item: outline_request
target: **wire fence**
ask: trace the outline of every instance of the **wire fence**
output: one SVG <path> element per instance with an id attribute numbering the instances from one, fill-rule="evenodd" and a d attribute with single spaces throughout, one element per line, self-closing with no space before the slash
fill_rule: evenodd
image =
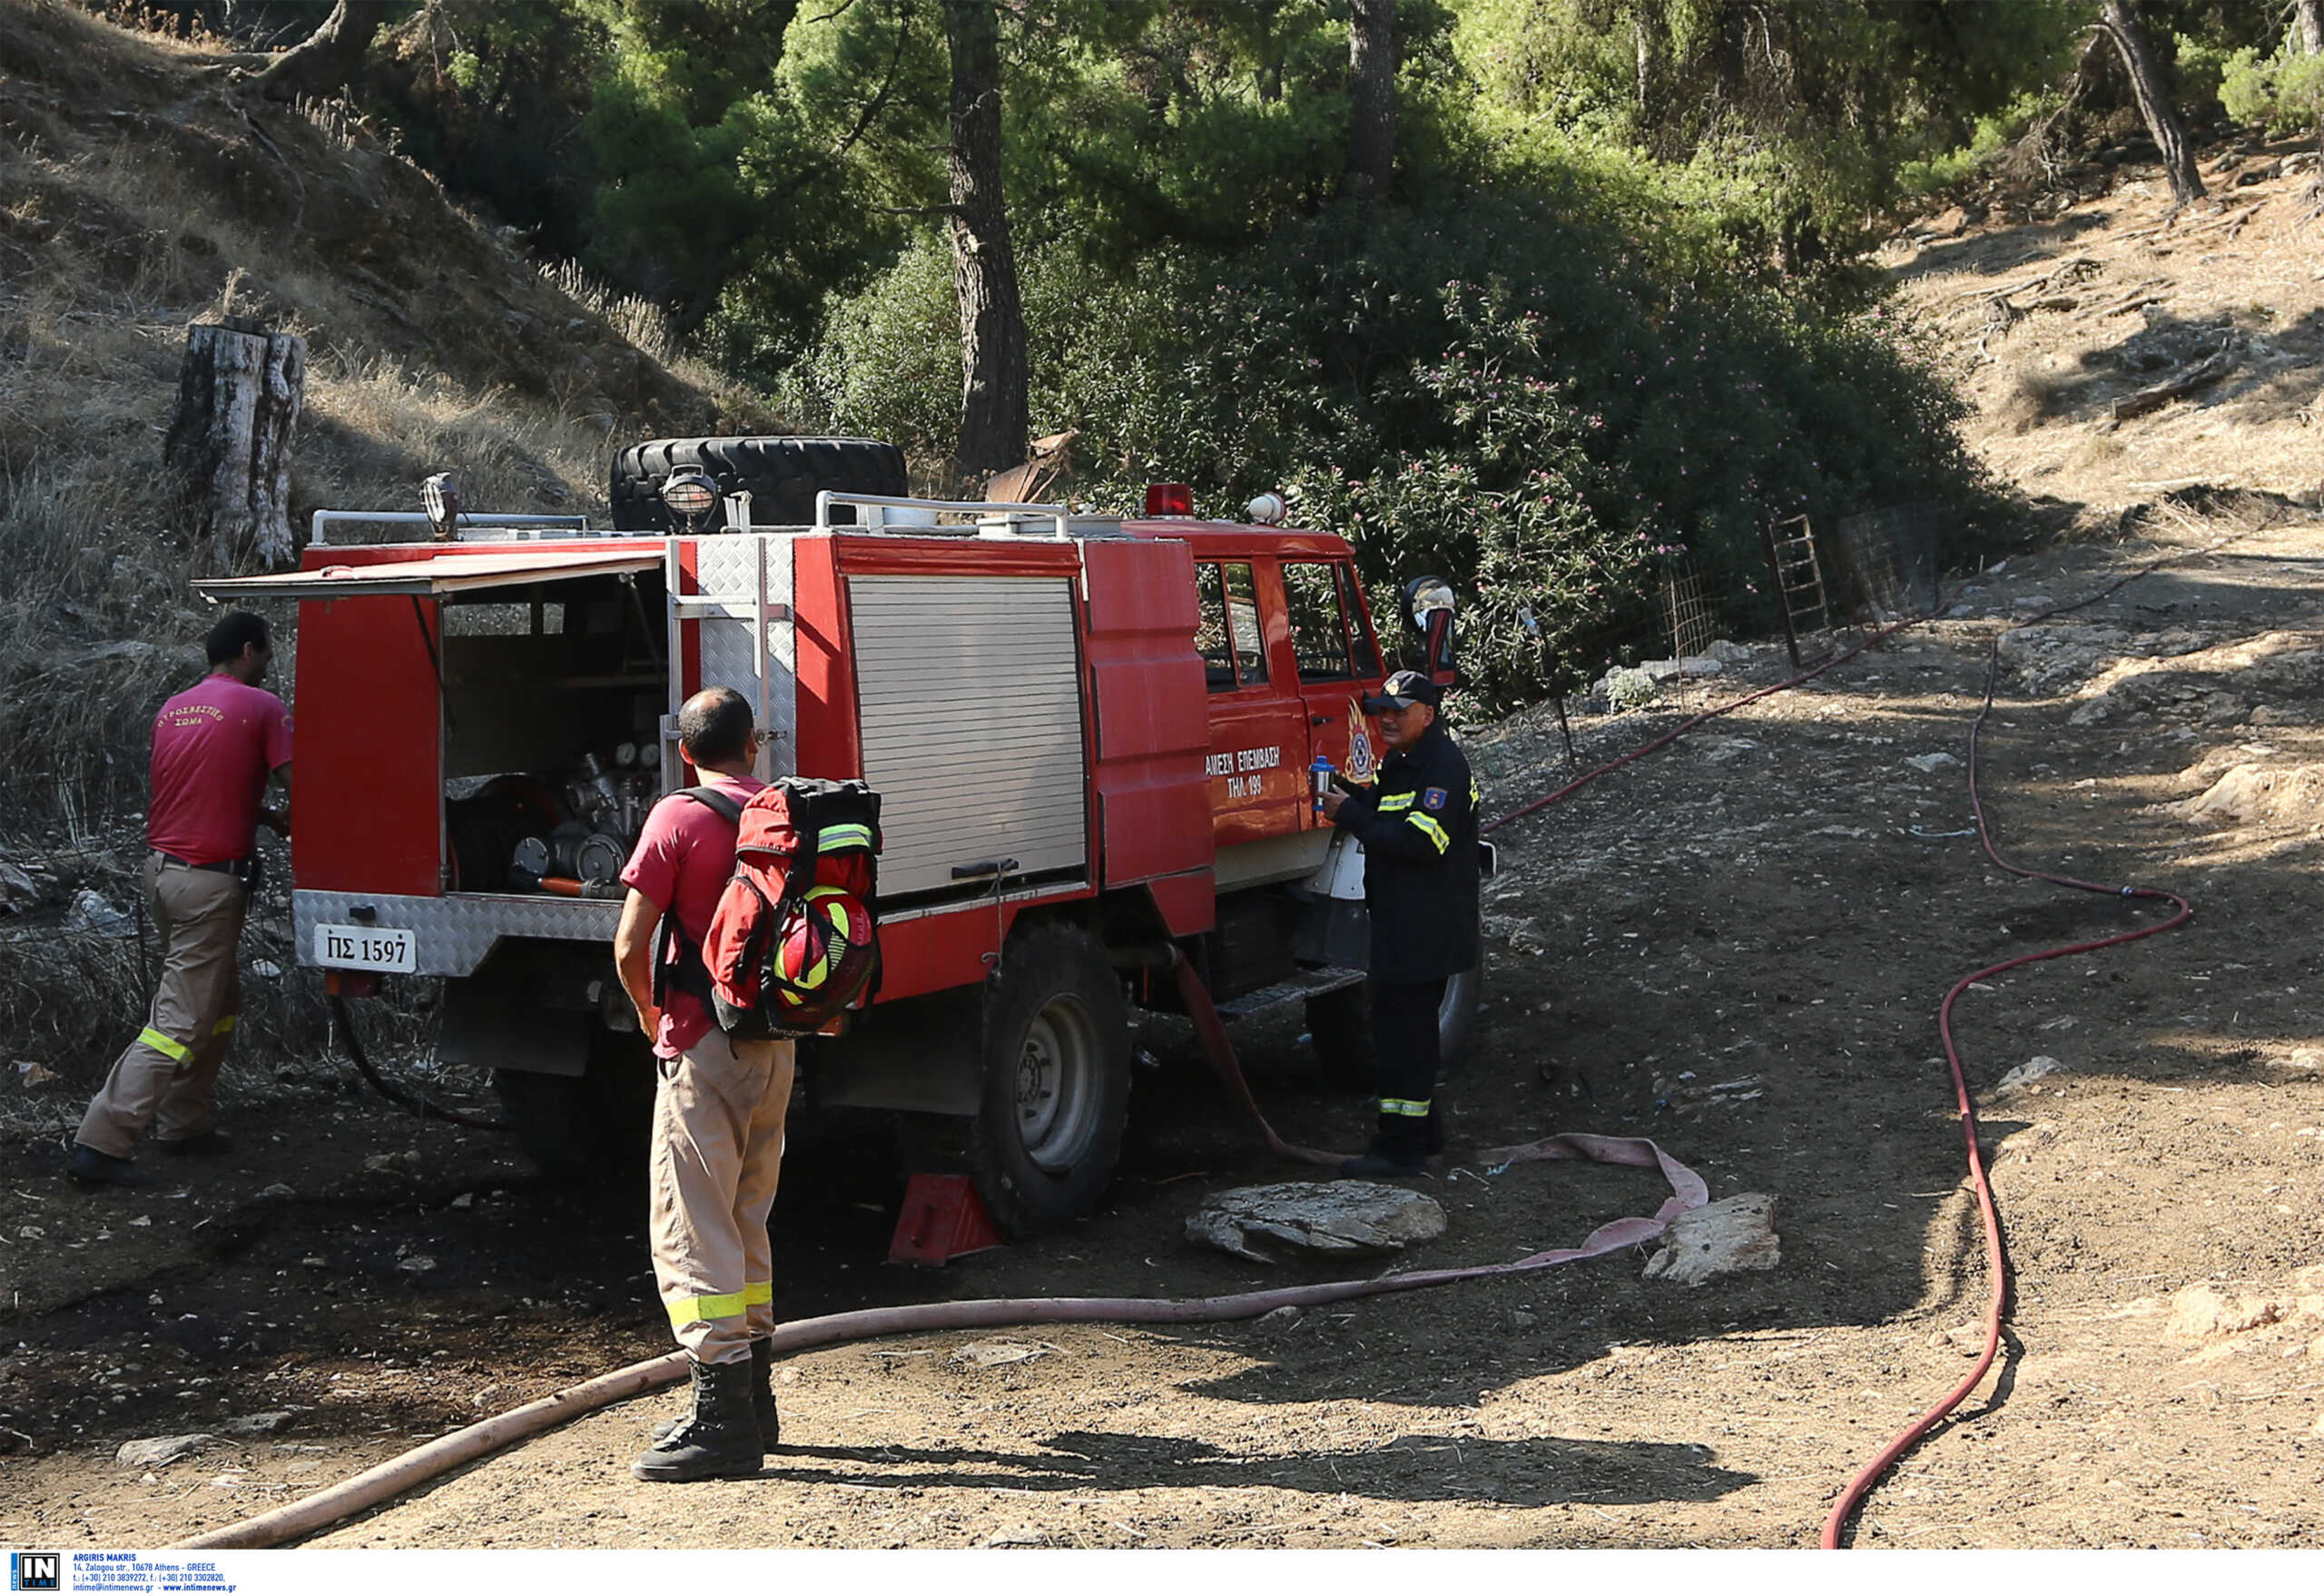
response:
<path id="1" fill-rule="evenodd" d="M 1846 517 L 1838 521 L 1830 546 L 1831 561 L 1841 592 L 1841 609 L 1856 620 L 1875 624 L 1935 613 L 1938 601 L 1941 549 L 1947 516 L 1943 505 L 1924 502 Z"/>

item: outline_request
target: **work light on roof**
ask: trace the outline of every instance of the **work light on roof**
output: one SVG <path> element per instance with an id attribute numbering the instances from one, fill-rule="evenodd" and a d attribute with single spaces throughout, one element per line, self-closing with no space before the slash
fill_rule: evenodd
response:
<path id="1" fill-rule="evenodd" d="M 685 530 L 699 531 L 717 511 L 721 498 L 716 483 L 704 473 L 690 470 L 672 474 L 661 488 L 661 498 Z"/>

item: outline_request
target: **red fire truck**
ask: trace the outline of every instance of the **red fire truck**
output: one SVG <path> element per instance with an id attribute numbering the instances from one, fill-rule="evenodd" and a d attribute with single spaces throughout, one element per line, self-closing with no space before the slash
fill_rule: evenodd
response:
<path id="1" fill-rule="evenodd" d="M 989 1209 L 1017 1235 L 1088 1211 L 1116 1166 L 1132 1081 L 1129 1006 L 1174 1007 L 1174 961 L 1188 959 L 1229 1019 L 1302 1001 L 1324 1060 L 1353 1076 L 1364 1059 L 1362 854 L 1315 813 L 1310 769 L 1318 758 L 1361 781 L 1385 750 L 1358 704 L 1388 668 L 1344 539 L 1281 526 L 1281 500 L 1264 495 L 1243 524 L 1196 519 L 1184 488 L 1157 488 L 1140 518 L 1090 517 L 1055 505 L 961 504 L 860 490 L 870 444 L 762 438 L 740 452 L 758 466 L 791 464 L 782 495 L 802 525 L 757 525 L 733 439 L 644 447 L 616 480 L 615 528 L 572 517 L 464 514 L 437 478 L 423 513 L 321 512 L 298 573 L 202 584 L 218 599 L 295 598 L 297 821 L 292 846 L 296 947 L 337 991 L 369 992 L 384 975 L 442 978 L 440 1059 L 490 1069 L 527 1150 L 552 1167 L 587 1167 L 615 1134 L 637 1139 L 653 1078 L 609 960 L 622 862 L 652 801 L 689 781 L 674 737 L 676 707 L 704 685 L 731 685 L 757 705 L 763 773 L 863 778 L 883 796 L 877 1000 L 802 1053 L 813 1102 L 948 1117 Z M 1399 604 L 1432 672 L 1453 676 L 1450 590 L 1423 578 Z M 1478 1000 L 1475 976 L 1452 983 L 1442 1018 L 1449 1058 L 1462 1049 Z M 348 541 L 359 523 L 405 524 L 410 542 Z M 897 487 L 900 459 L 870 475 L 875 488 Z"/>

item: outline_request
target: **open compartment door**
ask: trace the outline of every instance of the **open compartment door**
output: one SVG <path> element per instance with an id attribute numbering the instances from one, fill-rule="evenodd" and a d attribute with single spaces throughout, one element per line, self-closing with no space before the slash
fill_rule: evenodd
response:
<path id="1" fill-rule="evenodd" d="M 535 551 L 482 554 L 454 553 L 418 559 L 320 565 L 311 569 L 260 576 L 196 580 L 194 590 L 217 600 L 281 598 L 328 600 L 362 596 L 441 597 L 465 592 L 554 579 L 641 573 L 661 567 L 663 557 L 659 542 L 648 548 L 609 551 Z"/>

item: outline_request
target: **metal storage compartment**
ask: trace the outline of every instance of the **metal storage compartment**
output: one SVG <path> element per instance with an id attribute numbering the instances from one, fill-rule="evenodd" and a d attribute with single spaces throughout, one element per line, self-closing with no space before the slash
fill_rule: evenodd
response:
<path id="1" fill-rule="evenodd" d="M 1013 858 L 1012 878 L 1078 872 L 1087 865 L 1086 773 L 1072 582 L 1063 577 L 861 576 L 848 578 L 863 776 L 882 796 L 886 851 L 881 864 L 881 891 L 889 897 L 958 888 L 954 870 Z"/>

